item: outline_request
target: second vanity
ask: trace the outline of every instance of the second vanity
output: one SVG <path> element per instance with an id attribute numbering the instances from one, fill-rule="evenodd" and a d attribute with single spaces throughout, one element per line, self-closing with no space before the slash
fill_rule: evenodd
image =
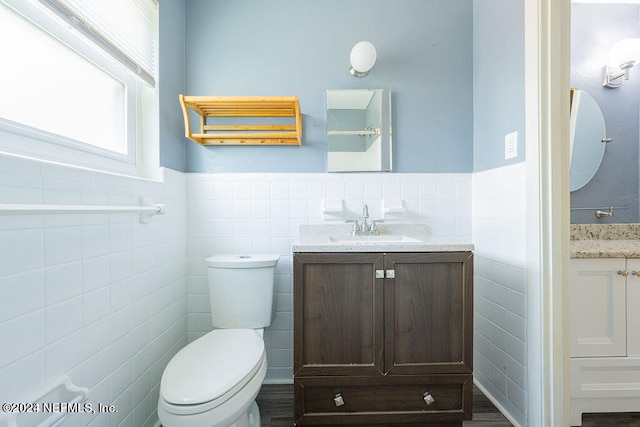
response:
<path id="1" fill-rule="evenodd" d="M 351 235 L 349 226 L 310 225 L 301 227 L 299 241 L 294 244 L 294 355 L 295 425 L 331 425 L 358 424 L 372 426 L 416 424 L 446 427 L 461 427 L 463 420 L 472 419 L 473 246 L 467 243 L 434 241 L 429 237 L 425 225 L 383 225 L 377 235 Z"/>
<path id="2" fill-rule="evenodd" d="M 640 403 L 640 224 L 608 224 L 604 225 L 571 225 L 571 256 L 569 274 L 570 337 L 571 341 L 570 360 L 571 396 L 570 421 L 572 426 L 580 426 L 583 412 L 637 412 Z"/>

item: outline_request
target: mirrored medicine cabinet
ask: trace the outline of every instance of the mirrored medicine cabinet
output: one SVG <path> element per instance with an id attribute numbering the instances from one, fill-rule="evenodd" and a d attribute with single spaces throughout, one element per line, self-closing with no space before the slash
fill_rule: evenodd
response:
<path id="1" fill-rule="evenodd" d="M 391 91 L 386 89 L 336 89 L 326 91 L 327 162 L 328 172 L 357 172 L 392 171 L 391 104 Z"/>

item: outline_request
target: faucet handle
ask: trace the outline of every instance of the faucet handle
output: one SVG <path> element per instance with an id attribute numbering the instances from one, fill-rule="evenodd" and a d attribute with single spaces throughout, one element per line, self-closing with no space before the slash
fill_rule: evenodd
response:
<path id="1" fill-rule="evenodd" d="M 354 233 L 361 230 L 360 229 L 360 228 L 358 220 L 353 220 L 353 224 L 352 233 Z"/>
<path id="2" fill-rule="evenodd" d="M 383 220 L 371 220 L 370 229 L 368 230 L 372 233 L 377 234 L 378 232 L 377 224 L 385 221 Z"/>

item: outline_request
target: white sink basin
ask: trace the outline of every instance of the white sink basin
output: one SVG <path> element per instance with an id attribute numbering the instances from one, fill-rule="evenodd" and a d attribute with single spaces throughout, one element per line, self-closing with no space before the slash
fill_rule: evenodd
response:
<path id="1" fill-rule="evenodd" d="M 337 236 L 329 236 L 330 241 L 333 243 L 392 243 L 423 242 L 423 240 L 418 239 L 404 235 L 388 234 L 383 234 L 379 235 L 359 235 Z"/>

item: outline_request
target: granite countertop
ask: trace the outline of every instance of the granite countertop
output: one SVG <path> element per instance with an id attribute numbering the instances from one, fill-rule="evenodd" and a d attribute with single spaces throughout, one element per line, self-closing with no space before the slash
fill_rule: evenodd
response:
<path id="1" fill-rule="evenodd" d="M 571 231 L 570 254 L 571 258 L 640 258 L 640 224 L 571 224 Z"/>
<path id="2" fill-rule="evenodd" d="M 300 225 L 300 238 L 292 246 L 293 252 L 445 252 L 470 251 L 474 249 L 473 244 L 466 241 L 459 241 L 455 239 L 434 239 L 429 235 L 427 226 L 423 224 L 379 224 L 379 234 L 374 236 L 351 236 L 352 224 L 343 224 L 329 225 L 321 224 L 319 225 Z"/>
<path id="3" fill-rule="evenodd" d="M 574 240 L 570 242 L 571 258 L 640 258 L 640 240 Z"/>

